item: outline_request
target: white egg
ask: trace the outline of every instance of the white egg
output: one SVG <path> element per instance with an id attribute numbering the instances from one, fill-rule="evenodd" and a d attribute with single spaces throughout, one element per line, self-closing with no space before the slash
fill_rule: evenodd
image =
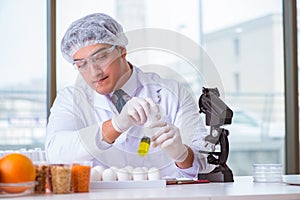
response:
<path id="1" fill-rule="evenodd" d="M 149 169 L 148 172 L 148 179 L 151 180 L 159 180 L 161 179 L 161 175 L 159 170 L 157 168 L 153 167 Z"/>
<path id="2" fill-rule="evenodd" d="M 118 181 L 122 181 L 131 180 L 131 176 L 127 169 L 126 168 L 123 168 L 119 169 L 117 173 L 117 177 Z"/>
<path id="3" fill-rule="evenodd" d="M 143 172 L 147 173 L 148 172 L 148 168 L 144 166 L 144 167 L 141 168 L 145 171 Z"/>
<path id="4" fill-rule="evenodd" d="M 92 167 L 97 171 L 98 171 L 98 172 L 100 176 L 100 180 L 102 180 L 102 175 L 105 168 L 101 166 L 94 166 L 96 167 Z"/>
<path id="5" fill-rule="evenodd" d="M 116 174 L 118 170 L 118 168 L 116 166 L 111 166 L 110 169 L 112 169 Z"/>
<path id="6" fill-rule="evenodd" d="M 133 177 L 133 180 L 147 180 L 147 174 L 144 170 L 144 169 L 140 167 L 136 167 L 133 171 L 132 173 Z"/>
<path id="7" fill-rule="evenodd" d="M 91 181 L 100 181 L 101 179 L 100 180 L 101 176 L 100 173 L 94 168 L 92 168 L 91 171 L 90 177 Z"/>
<path id="8" fill-rule="evenodd" d="M 94 169 L 98 171 L 98 172 L 102 174 L 105 168 L 101 166 L 98 165 L 98 166 L 93 167 Z"/>
<path id="9" fill-rule="evenodd" d="M 128 172 L 132 173 L 132 172 L 134 168 L 133 167 L 128 165 L 129 166 L 127 166 L 123 168 L 127 169 Z"/>
<path id="10" fill-rule="evenodd" d="M 102 174 L 102 180 L 105 181 L 116 181 L 117 176 L 116 174 L 112 169 L 108 168 L 109 169 L 105 169 Z"/>
<path id="11" fill-rule="evenodd" d="M 130 176 L 131 181 L 133 178 L 133 174 L 132 173 L 134 168 L 133 167 L 128 165 L 129 166 L 123 167 L 129 172 Z"/>

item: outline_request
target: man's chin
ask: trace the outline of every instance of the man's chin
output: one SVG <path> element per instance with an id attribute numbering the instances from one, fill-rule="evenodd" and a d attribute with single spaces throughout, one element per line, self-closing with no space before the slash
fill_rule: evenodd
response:
<path id="1" fill-rule="evenodd" d="M 106 95 L 112 93 L 112 90 L 110 89 L 101 88 L 97 87 L 96 89 L 95 87 L 96 92 L 102 95 Z"/>

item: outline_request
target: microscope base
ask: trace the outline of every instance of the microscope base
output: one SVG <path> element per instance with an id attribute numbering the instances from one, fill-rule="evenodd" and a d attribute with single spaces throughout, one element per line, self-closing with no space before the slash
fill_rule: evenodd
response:
<path id="1" fill-rule="evenodd" d="M 231 169 L 227 166 L 218 166 L 211 172 L 210 173 L 198 174 L 198 180 L 209 180 L 211 182 L 234 182 L 233 175 Z"/>

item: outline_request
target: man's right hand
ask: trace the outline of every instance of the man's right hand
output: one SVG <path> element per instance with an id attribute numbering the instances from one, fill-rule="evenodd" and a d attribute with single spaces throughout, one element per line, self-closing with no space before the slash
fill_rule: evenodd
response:
<path id="1" fill-rule="evenodd" d="M 152 99 L 148 98 L 146 99 L 138 97 L 134 97 L 128 101 L 125 105 L 121 111 L 122 112 L 118 115 L 114 115 L 112 119 L 112 124 L 115 130 L 121 133 L 127 130 L 132 126 L 135 125 L 140 126 L 145 124 L 147 120 L 147 116 L 151 115 L 150 114 L 151 106 L 155 106 L 156 105 Z"/>

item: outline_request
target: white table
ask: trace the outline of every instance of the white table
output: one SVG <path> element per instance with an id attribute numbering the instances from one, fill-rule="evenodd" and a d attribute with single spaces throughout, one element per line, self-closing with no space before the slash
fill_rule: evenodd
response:
<path id="1" fill-rule="evenodd" d="M 10 200 L 14 199 L 33 200 L 51 199 L 72 200 L 81 200 L 85 199 L 98 200 L 116 200 L 120 199 L 124 200 L 147 199 L 152 200 L 156 199 L 171 200 L 190 200 L 188 199 L 197 200 L 227 200 L 231 199 L 238 200 L 244 199 L 245 200 L 256 200 L 260 199 L 267 200 L 291 200 L 300 199 L 300 186 L 296 185 L 291 185 L 283 183 L 255 183 L 251 176 L 235 177 L 235 182 L 229 183 L 216 183 L 196 184 L 174 185 L 168 185 L 164 188 L 146 188 L 124 189 L 102 189 L 92 190 L 88 193 L 65 194 L 61 195 L 54 194 L 40 195 L 27 196 L 16 198 L 10 198 Z"/>

